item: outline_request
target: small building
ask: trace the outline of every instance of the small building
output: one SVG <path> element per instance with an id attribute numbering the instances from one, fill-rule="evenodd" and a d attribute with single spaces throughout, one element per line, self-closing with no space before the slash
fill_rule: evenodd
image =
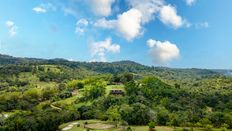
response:
<path id="1" fill-rule="evenodd" d="M 110 90 L 110 94 L 113 95 L 124 95 L 124 91 L 122 90 L 112 89 L 114 90 Z"/>
<path id="2" fill-rule="evenodd" d="M 123 83 L 121 82 L 112 82 L 113 85 L 123 85 Z"/>

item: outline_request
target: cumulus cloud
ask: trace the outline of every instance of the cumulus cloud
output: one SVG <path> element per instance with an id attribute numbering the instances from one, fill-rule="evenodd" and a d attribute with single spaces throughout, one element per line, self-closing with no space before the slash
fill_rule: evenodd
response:
<path id="1" fill-rule="evenodd" d="M 138 0 L 127 0 L 129 4 L 132 8 L 134 8 L 138 10 L 142 13 L 142 24 L 147 23 L 154 19 L 156 16 L 156 14 L 159 14 L 159 17 L 162 22 L 167 25 L 171 26 L 175 28 L 178 28 L 184 25 L 188 26 L 191 24 L 189 23 L 181 17 L 182 16 L 177 15 L 177 11 L 176 8 L 171 5 L 166 3 L 165 0 L 142 0 L 144 1 Z"/>
<path id="2" fill-rule="evenodd" d="M 16 35 L 17 33 L 18 28 L 13 21 L 8 20 L 7 22 L 6 20 L 6 26 L 8 29 L 9 35 L 12 37 Z"/>
<path id="3" fill-rule="evenodd" d="M 197 0 L 185 0 L 185 1 L 188 6 L 192 6 L 196 1 Z"/>
<path id="4" fill-rule="evenodd" d="M 79 20 L 78 20 L 76 24 L 75 34 L 76 33 L 77 33 L 81 34 L 85 32 L 85 28 L 87 27 L 89 23 L 88 20 L 87 20 L 83 18 Z"/>
<path id="5" fill-rule="evenodd" d="M 181 16 L 177 15 L 177 13 L 176 8 L 170 5 L 166 5 L 162 7 L 160 11 L 160 20 L 165 24 L 170 26 L 174 28 L 178 28 L 184 25 L 185 22 L 184 21 Z"/>
<path id="6" fill-rule="evenodd" d="M 107 16 L 111 15 L 112 10 L 111 6 L 112 8 L 112 4 L 116 1 L 114 0 L 88 0 L 88 1 L 90 4 L 92 8 L 93 12 L 94 13 L 99 16 Z"/>
<path id="7" fill-rule="evenodd" d="M 164 4 L 164 1 L 162 0 L 141 0 L 143 1 L 139 0 L 127 0 L 129 4 L 130 7 L 136 9 L 140 11 L 142 15 L 142 22 L 145 23 L 146 23 L 154 19 L 155 18 L 155 14 L 158 13 L 161 8 Z"/>
<path id="8" fill-rule="evenodd" d="M 94 25 L 98 27 L 109 29 L 115 29 L 118 33 L 119 35 L 123 37 L 129 41 L 133 40 L 135 38 L 141 34 L 142 24 L 141 26 L 142 20 L 142 15 L 140 11 L 136 9 L 133 8 L 119 15 L 118 16 L 116 20 L 107 20 L 104 18 L 97 21 Z"/>
<path id="9" fill-rule="evenodd" d="M 163 64 L 161 65 L 167 64 L 173 60 L 178 58 L 180 56 L 180 52 L 177 46 L 174 44 L 168 41 L 165 41 L 163 42 L 151 39 L 150 38 L 147 42 L 147 44 L 150 49 L 150 54 L 152 57 L 153 61 L 157 64 Z"/>
<path id="10" fill-rule="evenodd" d="M 153 19 L 154 19 L 154 14 L 158 12 L 163 4 L 163 0 L 142 0 L 144 1 L 138 0 L 127 0 L 128 5 L 129 3 L 130 8 L 129 10 L 122 13 L 117 16 L 117 19 L 111 20 L 107 20 L 104 18 L 97 21 L 94 25 L 98 27 L 109 29 L 115 29 L 119 35 L 125 38 L 126 40 L 131 41 L 142 34 L 143 32 L 143 24 L 147 23 Z"/>
<path id="11" fill-rule="evenodd" d="M 31 10 L 35 11 L 37 13 L 46 13 L 48 11 L 44 8 L 40 7 L 36 7 Z"/>
<path id="12" fill-rule="evenodd" d="M 180 16 L 178 15 L 177 14 L 176 8 L 170 5 L 167 5 L 164 0 L 127 0 L 130 9 L 118 15 L 116 19 L 107 20 L 104 18 L 100 19 L 95 22 L 94 26 L 103 28 L 108 29 L 112 29 L 116 30 L 118 34 L 126 39 L 126 40 L 131 41 L 133 40 L 142 34 L 143 34 L 143 26 L 148 23 L 152 20 L 154 20 L 156 16 L 159 16 L 159 19 L 166 25 L 170 26 L 174 28 L 179 28 L 183 26 L 189 27 L 192 25 L 189 23 Z"/>
<path id="13" fill-rule="evenodd" d="M 106 62 L 106 57 L 104 56 L 108 53 L 119 53 L 120 51 L 120 45 L 116 44 L 113 44 L 111 38 L 108 38 L 103 41 L 96 42 L 92 42 L 90 45 L 90 49 L 92 57 L 96 58 L 97 56 L 98 60 L 94 59 L 91 61 L 97 61 Z"/>
<path id="14" fill-rule="evenodd" d="M 119 15 L 118 18 L 116 28 L 121 35 L 129 41 L 133 40 L 133 39 L 141 34 L 141 30 L 142 28 L 141 24 L 142 20 L 142 15 L 140 11 L 136 9 L 133 8 L 128 11 L 123 13 L 124 14 Z"/>

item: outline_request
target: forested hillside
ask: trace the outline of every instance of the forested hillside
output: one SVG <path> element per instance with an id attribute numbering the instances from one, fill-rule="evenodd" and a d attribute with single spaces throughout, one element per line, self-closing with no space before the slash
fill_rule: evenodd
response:
<path id="1" fill-rule="evenodd" d="M 26 131 L 30 130 L 35 131 L 52 131 L 57 130 L 59 125 L 70 121 L 79 120 L 97 119 L 104 121 L 116 122 L 117 124 L 136 125 L 146 125 L 153 122 L 157 125 L 187 127 L 199 127 L 207 129 L 218 128 L 223 129 L 232 128 L 232 77 L 225 75 L 225 70 L 189 69 L 177 69 L 162 67 L 151 67 L 143 65 L 130 61 L 124 61 L 108 63 L 88 62 L 73 62 L 62 59 L 54 59 L 50 60 L 26 58 L 17 58 L 0 54 L 0 130 L 7 131 Z M 119 94 L 115 95 L 111 90 L 120 90 Z"/>

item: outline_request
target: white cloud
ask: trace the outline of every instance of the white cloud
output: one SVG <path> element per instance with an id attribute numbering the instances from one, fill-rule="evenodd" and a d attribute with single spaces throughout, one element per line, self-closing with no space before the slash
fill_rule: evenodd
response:
<path id="1" fill-rule="evenodd" d="M 147 40 L 147 46 L 150 48 L 154 47 L 156 43 L 156 41 L 152 39 L 148 39 L 150 40 Z"/>
<path id="2" fill-rule="evenodd" d="M 129 41 L 133 40 L 135 38 L 141 34 L 142 25 L 142 15 L 140 11 L 136 9 L 133 8 L 129 10 L 128 11 L 123 13 L 119 15 L 118 16 L 116 20 L 108 20 L 104 19 L 106 18 L 100 19 L 94 24 L 97 28 L 98 27 L 109 29 L 115 29 L 118 33 L 119 35 L 123 37 Z"/>
<path id="3" fill-rule="evenodd" d="M 176 59 L 180 56 L 180 52 L 177 46 L 174 44 L 168 41 L 163 41 L 165 42 L 158 41 L 151 39 L 150 38 L 147 42 L 147 44 L 150 49 L 150 53 L 154 62 L 157 64 L 166 64 L 170 62 L 175 59 Z"/>
<path id="4" fill-rule="evenodd" d="M 115 20 L 107 20 L 104 18 L 97 20 L 94 24 L 95 27 L 99 27 L 107 29 L 111 29 L 115 28 L 115 27 L 117 23 L 117 21 Z"/>
<path id="5" fill-rule="evenodd" d="M 155 18 L 155 14 L 158 13 L 161 8 L 164 4 L 164 0 L 127 0 L 129 4 L 130 7 L 133 8 L 134 8 L 138 10 L 142 13 L 142 22 L 145 23 L 146 23 L 154 19 Z"/>
<path id="6" fill-rule="evenodd" d="M 136 9 L 132 9 L 134 8 L 130 9 L 129 11 L 125 12 L 122 14 L 118 16 L 117 25 L 116 27 L 118 31 L 121 35 L 122 36 L 128 40 L 129 41 L 133 40 L 135 38 L 141 34 L 142 24 L 141 26 L 142 19 L 142 15 L 140 11 Z"/>
<path id="7" fill-rule="evenodd" d="M 39 14 L 44 13 L 45 13 L 49 10 L 54 11 L 56 11 L 56 8 L 53 4 L 49 3 L 45 3 L 47 4 L 44 3 L 42 4 L 41 4 L 38 6 L 33 8 L 32 10 Z"/>
<path id="8" fill-rule="evenodd" d="M 98 57 L 99 58 L 98 61 L 105 62 L 106 62 L 106 58 L 105 57 L 106 53 L 119 53 L 120 51 L 120 45 L 116 44 L 113 44 L 111 38 L 108 38 L 103 41 L 96 42 L 92 42 L 90 45 L 90 49 L 92 57 L 96 57 L 94 58 Z M 95 58 L 94 61 L 97 61 Z"/>
<path id="9" fill-rule="evenodd" d="M 18 28 L 13 21 L 8 20 L 7 22 L 6 20 L 6 26 L 8 29 L 9 35 L 12 37 L 16 35 L 17 33 Z"/>
<path id="10" fill-rule="evenodd" d="M 97 20 L 94 24 L 95 27 L 99 27 L 107 29 L 112 29 L 116 30 L 117 34 L 118 34 L 124 38 L 129 41 L 131 41 L 143 34 L 143 26 L 148 23 L 152 20 L 154 20 L 156 16 L 159 16 L 159 18 L 164 24 L 172 27 L 176 29 L 181 27 L 183 26 L 190 27 L 191 23 L 188 22 L 178 15 L 177 14 L 176 8 L 170 5 L 167 5 L 164 0 L 127 0 L 130 9 L 118 15 L 116 19 L 107 20 L 104 18 Z"/>
<path id="11" fill-rule="evenodd" d="M 89 23 L 86 19 L 82 18 L 83 19 L 78 20 L 76 24 L 75 34 L 76 33 L 77 33 L 81 34 L 85 32 L 85 28 L 87 27 Z"/>
<path id="12" fill-rule="evenodd" d="M 31 10 L 35 11 L 37 13 L 46 13 L 47 11 L 45 8 L 41 7 L 36 7 Z"/>
<path id="13" fill-rule="evenodd" d="M 181 16 L 177 15 L 177 13 L 176 8 L 170 5 L 166 5 L 162 7 L 160 11 L 160 20 L 165 24 L 170 26 L 174 28 L 178 28 L 184 25 L 185 23 Z"/>
<path id="14" fill-rule="evenodd" d="M 114 0 L 88 0 L 88 1 L 92 8 L 93 12 L 94 13 L 99 16 L 107 16 L 111 15 L 112 10 L 111 8 L 112 4 L 116 1 Z"/>
<path id="15" fill-rule="evenodd" d="M 197 0 L 185 0 L 185 1 L 188 6 L 192 6 Z"/>

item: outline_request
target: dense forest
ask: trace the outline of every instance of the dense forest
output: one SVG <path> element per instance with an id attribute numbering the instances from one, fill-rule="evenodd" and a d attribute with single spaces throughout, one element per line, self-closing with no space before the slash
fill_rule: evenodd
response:
<path id="1" fill-rule="evenodd" d="M 44 59 L 22 58 L 18 58 L 5 55 L 0 55 L 0 130 L 7 131 L 56 131 L 61 123 L 77 120 L 82 120 L 95 119 L 120 123 L 126 123 L 129 125 L 146 125 L 152 121 L 157 125 L 183 127 L 202 127 L 208 130 L 214 127 L 224 130 L 232 128 L 232 78 L 230 75 L 230 70 L 187 69 L 178 69 L 162 67 L 152 67 L 143 65 L 130 61 L 122 61 L 109 63 L 93 62 L 74 62 L 63 59 L 54 59 L 48 60 Z M 118 95 L 112 94 L 111 90 L 119 90 L 124 91 Z"/>

